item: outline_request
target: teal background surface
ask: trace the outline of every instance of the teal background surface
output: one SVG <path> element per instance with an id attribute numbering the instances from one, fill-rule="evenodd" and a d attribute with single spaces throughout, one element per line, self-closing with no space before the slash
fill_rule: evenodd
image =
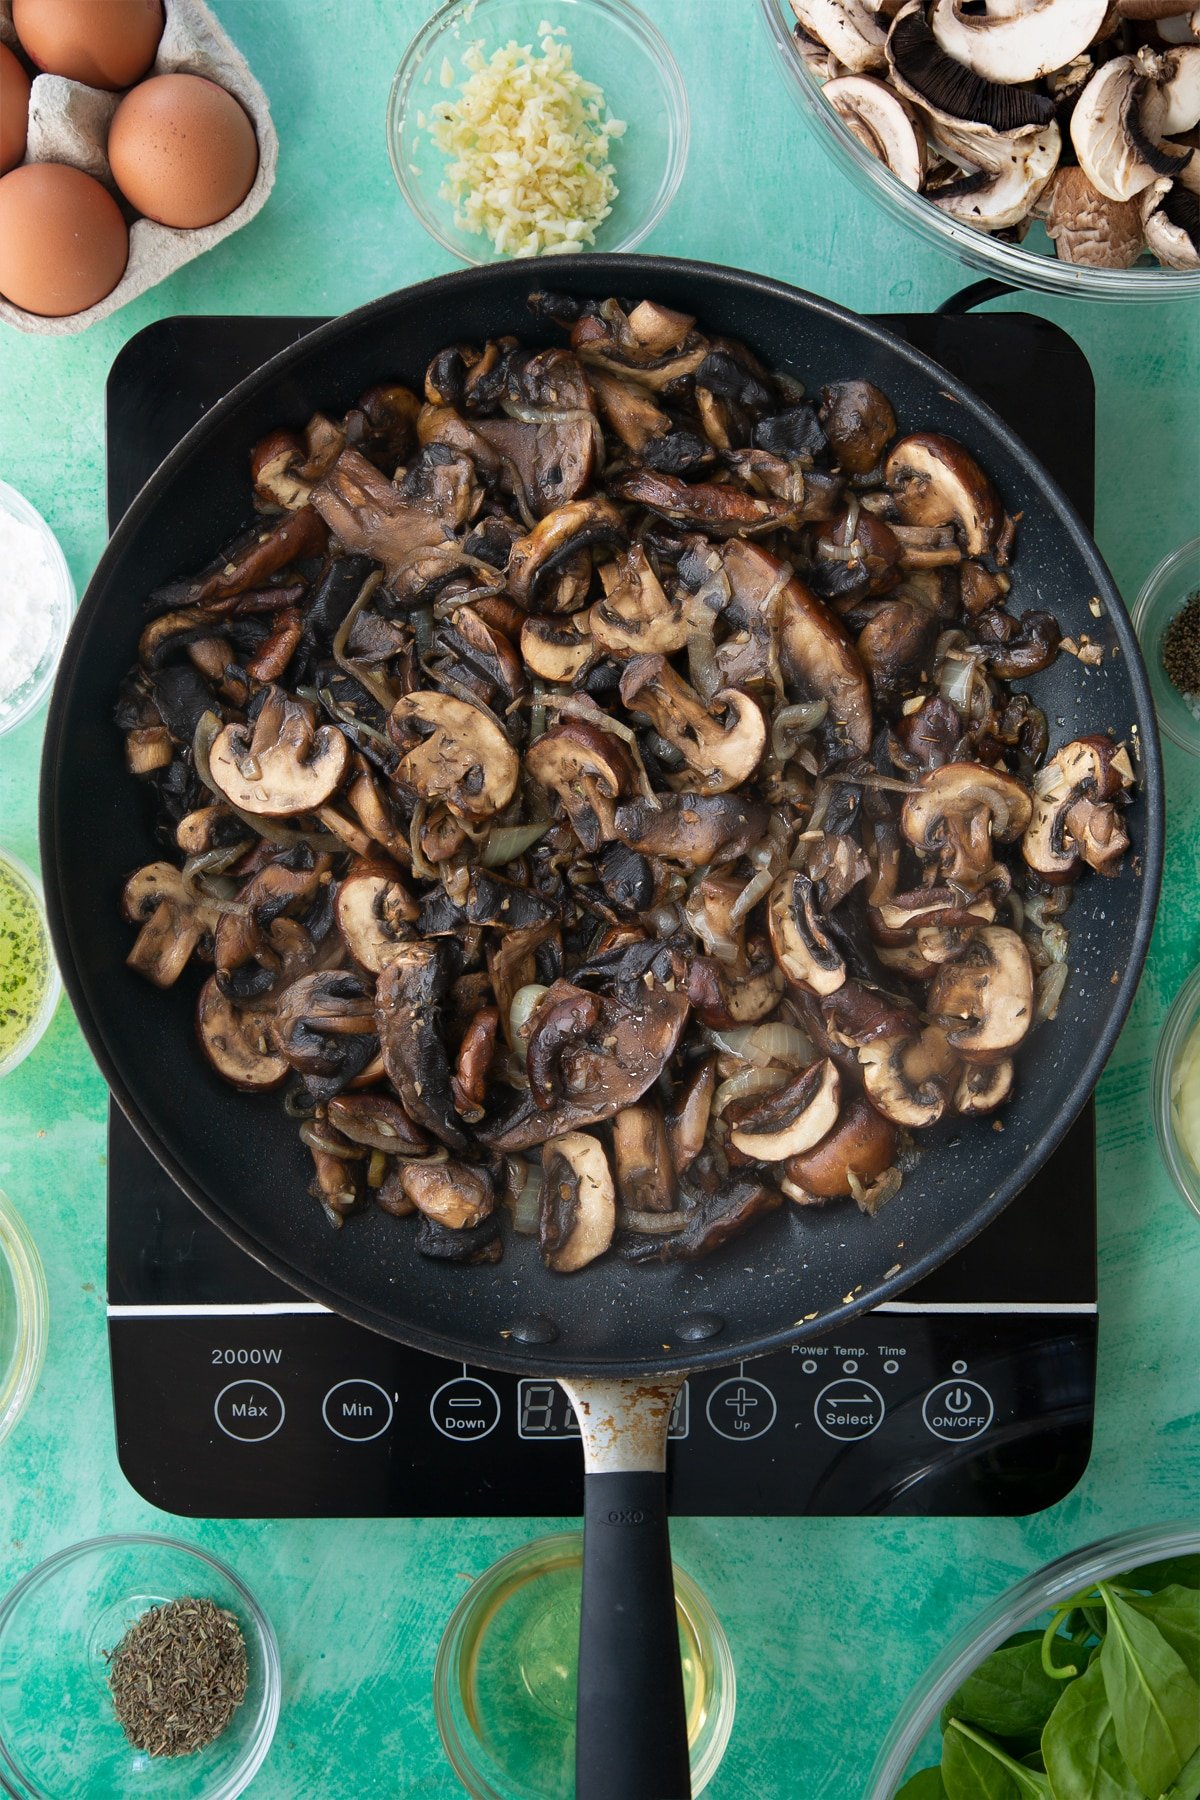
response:
<path id="1" fill-rule="evenodd" d="M 1152 1138 L 1148 1083 L 1155 1038 L 1172 996 L 1200 954 L 1200 764 L 1166 745 L 1169 833 L 1163 902 L 1145 979 L 1099 1092 L 1101 1323 L 1098 1421 L 1092 1463 L 1077 1490 L 1051 1512 L 1023 1521 L 679 1520 L 675 1556 L 703 1585 L 727 1629 L 739 1673 L 739 1718 L 712 1800 L 857 1800 L 887 1725 L 939 1644 L 984 1602 L 1048 1558 L 1117 1529 L 1184 1516 L 1200 1492 L 1200 1388 L 1197 1359 L 1200 1227 L 1171 1186 Z M 285 1705 L 273 1751 L 252 1790 L 256 1800 L 324 1795 L 442 1800 L 462 1791 L 440 1754 L 429 1697 L 436 1641 L 466 1582 L 500 1554 L 557 1521 L 227 1523 L 172 1520 L 138 1499 L 119 1472 L 112 1440 L 104 1310 L 105 1091 L 65 1001 L 39 1050 L 0 1087 L 0 1182 L 27 1220 L 47 1266 L 51 1338 L 41 1388 L 0 1456 L 0 1589 L 54 1549 L 91 1534 L 134 1528 L 171 1531 L 225 1555 L 259 1595 L 280 1634 Z M 117 350 L 149 320 L 179 312 L 334 313 L 453 266 L 408 214 L 388 167 L 382 126 L 390 75 L 428 7 L 420 0 L 212 0 L 268 92 L 281 141 L 278 184 L 263 213 L 247 228 L 81 337 L 51 341 L 0 328 L 0 476 L 22 490 L 56 529 L 81 592 L 104 543 L 103 382 Z M 828 161 L 786 91 L 753 0 L 645 0 L 682 66 L 694 112 L 691 158 L 677 201 L 643 248 L 759 270 L 866 312 L 931 308 L 974 277 L 879 213 Z M 1097 539 L 1128 601 L 1161 554 L 1200 528 L 1200 307 L 1127 307 L 1027 296 L 998 303 L 1055 319 L 1086 351 L 1098 385 Z M 34 864 L 41 715 L 0 741 L 0 843 Z"/>

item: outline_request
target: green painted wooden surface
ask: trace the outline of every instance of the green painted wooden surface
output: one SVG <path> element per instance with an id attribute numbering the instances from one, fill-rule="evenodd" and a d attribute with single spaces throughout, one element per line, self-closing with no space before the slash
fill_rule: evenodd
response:
<path id="1" fill-rule="evenodd" d="M 1196 1329 L 1200 1228 L 1172 1189 L 1152 1141 L 1148 1079 L 1155 1037 L 1172 995 L 1200 953 L 1198 764 L 1167 746 L 1170 839 L 1161 920 L 1135 1010 L 1100 1088 L 1101 1341 L 1098 1427 L 1092 1464 L 1078 1489 L 1053 1511 L 1025 1521 L 678 1521 L 676 1556 L 705 1586 L 728 1630 L 740 1677 L 739 1717 L 713 1800 L 855 1800 L 890 1719 L 942 1638 L 1018 1575 L 1079 1544 L 1123 1527 L 1184 1516 L 1200 1491 Z M 104 1090 L 65 1003 L 38 1052 L 0 1088 L 0 1181 L 26 1216 L 47 1266 L 53 1320 L 46 1369 L 32 1407 L 0 1454 L 0 1586 L 46 1554 L 88 1534 L 127 1529 L 172 1529 L 227 1556 L 262 1597 L 282 1641 L 286 1700 L 275 1747 L 252 1792 L 263 1800 L 326 1795 L 448 1797 L 461 1791 L 439 1752 L 428 1695 L 441 1626 L 468 1579 L 545 1522 L 176 1523 L 136 1498 L 118 1471 L 111 1437 L 103 1294 Z M 107 369 L 124 341 L 153 318 L 183 311 L 333 313 L 451 265 L 408 215 L 389 171 L 381 128 L 390 73 L 427 7 L 418 0 L 213 0 L 268 92 L 282 142 L 277 189 L 254 224 L 97 328 L 57 343 L 0 331 L 0 476 L 21 488 L 56 528 L 81 591 L 104 542 L 102 390 Z M 678 200 L 645 248 L 723 262 L 794 281 L 863 311 L 932 307 L 973 276 L 906 235 L 859 196 L 816 146 L 781 82 L 753 0 L 647 0 L 647 9 L 669 36 L 688 82 L 694 121 L 692 156 Z M 1097 538 L 1128 599 L 1156 560 L 1200 523 L 1200 308 L 1095 306 L 1034 296 L 1001 302 L 1055 318 L 1087 351 L 1099 388 Z M 40 716 L 0 742 L 0 842 L 34 863 Z"/>

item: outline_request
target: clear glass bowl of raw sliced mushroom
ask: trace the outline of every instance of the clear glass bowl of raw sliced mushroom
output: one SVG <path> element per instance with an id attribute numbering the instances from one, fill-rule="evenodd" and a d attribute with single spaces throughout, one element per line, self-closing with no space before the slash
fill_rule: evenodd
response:
<path id="1" fill-rule="evenodd" d="M 1028 288 L 1127 301 L 1200 295 L 1200 8 L 1191 0 L 888 0 L 876 10 L 868 0 L 759 0 L 789 87 L 839 166 L 911 227 L 967 264 Z"/>

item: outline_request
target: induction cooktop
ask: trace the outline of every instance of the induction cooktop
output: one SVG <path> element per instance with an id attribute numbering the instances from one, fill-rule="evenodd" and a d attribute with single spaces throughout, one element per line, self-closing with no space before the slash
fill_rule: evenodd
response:
<path id="1" fill-rule="evenodd" d="M 376 1335 L 302 1299 L 225 1238 L 173 1184 L 114 1106 L 109 1127 L 108 1309 L 116 1436 L 121 1467 L 139 1494 L 166 1511 L 203 1517 L 573 1515 L 582 1511 L 582 1467 L 570 1405 L 556 1383 L 443 1362 Z M 1096 1312 L 1094 1114 L 1090 1105 L 1035 1181 L 985 1233 L 927 1280 L 832 1337 L 688 1380 L 672 1417 L 669 1485 L 675 1514 L 1027 1514 L 1055 1503 L 1080 1480 L 1090 1451 L 1095 1378 Z M 883 322 L 971 385 L 1051 469 L 1086 520 L 1093 507 L 1094 389 L 1085 356 L 1060 328 L 1030 315 L 889 315 Z M 108 381 L 108 496 L 110 525 L 185 431 L 236 382 L 321 320 L 194 316 L 157 321 L 120 352 Z"/>

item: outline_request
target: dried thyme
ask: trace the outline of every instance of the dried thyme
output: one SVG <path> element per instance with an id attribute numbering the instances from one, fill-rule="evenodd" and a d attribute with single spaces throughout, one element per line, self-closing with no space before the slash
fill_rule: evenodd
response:
<path id="1" fill-rule="evenodd" d="M 224 1731 L 246 1694 L 248 1675 L 246 1645 L 236 1617 L 207 1599 L 182 1598 L 148 1610 L 132 1626 L 111 1655 L 108 1681 L 117 1718 L 132 1746 L 155 1757 L 191 1754 L 208 1746 Z"/>
<path id="2" fill-rule="evenodd" d="M 1191 594 L 1166 627 L 1162 642 L 1162 663 L 1169 680 L 1184 697 L 1191 699 L 1200 694 L 1200 588 Z"/>

